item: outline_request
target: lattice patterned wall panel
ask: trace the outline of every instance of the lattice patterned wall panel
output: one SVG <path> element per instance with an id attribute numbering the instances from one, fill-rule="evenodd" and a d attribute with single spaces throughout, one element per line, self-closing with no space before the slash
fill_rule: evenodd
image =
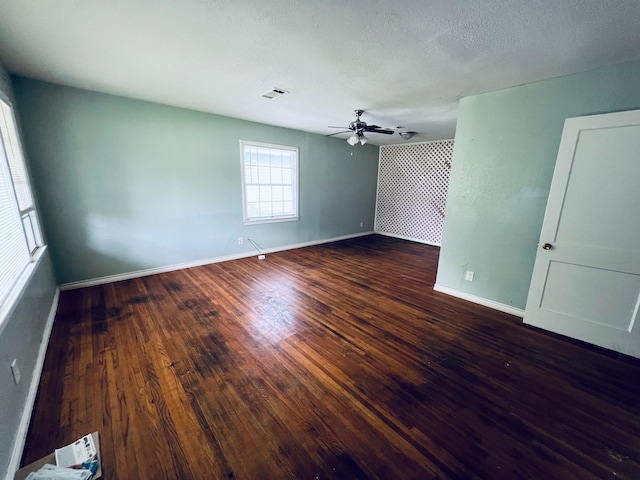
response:
<path id="1" fill-rule="evenodd" d="M 375 224 L 376 231 L 440 246 L 453 149 L 453 141 L 445 141 L 400 145 L 382 146 L 380 152 L 380 160 L 378 184 L 378 193 Z"/>

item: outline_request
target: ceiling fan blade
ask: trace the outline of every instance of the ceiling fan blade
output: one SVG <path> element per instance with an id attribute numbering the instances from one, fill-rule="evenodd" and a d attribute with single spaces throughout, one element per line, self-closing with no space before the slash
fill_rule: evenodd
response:
<path id="1" fill-rule="evenodd" d="M 326 137 L 328 137 L 341 134 L 344 133 L 352 133 L 352 131 L 350 130 L 343 130 L 345 131 L 338 132 L 331 134 L 326 135 Z M 331 128 L 339 128 L 337 127 L 328 127 Z"/>
<path id="2" fill-rule="evenodd" d="M 341 126 L 329 126 L 326 128 L 336 128 L 349 129 L 349 127 Z"/>
<path id="3" fill-rule="evenodd" d="M 375 129 L 373 130 L 368 130 L 369 132 L 374 133 L 386 134 L 389 135 L 395 133 L 393 130 L 379 129 Z"/>
<path id="4" fill-rule="evenodd" d="M 395 133 L 395 131 L 391 129 L 385 128 L 375 125 L 368 125 L 364 127 L 364 131 L 376 133 L 391 134 Z"/>

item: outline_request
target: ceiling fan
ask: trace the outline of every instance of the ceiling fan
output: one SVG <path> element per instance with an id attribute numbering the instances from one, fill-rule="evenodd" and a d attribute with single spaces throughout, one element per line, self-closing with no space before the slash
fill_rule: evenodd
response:
<path id="1" fill-rule="evenodd" d="M 381 127 L 377 125 L 369 125 L 360 119 L 360 117 L 364 112 L 364 110 L 359 109 L 355 110 L 356 120 L 350 123 L 348 127 L 329 126 L 328 128 L 341 128 L 344 130 L 327 136 L 331 136 L 349 132 L 354 132 L 347 140 L 348 143 L 353 146 L 359 142 L 362 146 L 367 143 L 368 139 L 365 135 L 365 132 L 370 133 L 378 133 L 390 135 L 394 133 L 394 130 Z"/>

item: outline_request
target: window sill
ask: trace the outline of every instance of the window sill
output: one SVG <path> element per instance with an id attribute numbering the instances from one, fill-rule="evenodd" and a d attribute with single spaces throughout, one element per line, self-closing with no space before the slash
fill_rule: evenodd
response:
<path id="1" fill-rule="evenodd" d="M 289 217 L 285 217 L 269 218 L 250 220 L 243 220 L 244 225 L 264 224 L 267 223 L 278 223 L 283 222 L 298 221 L 300 217 L 298 216 L 293 216 Z"/>

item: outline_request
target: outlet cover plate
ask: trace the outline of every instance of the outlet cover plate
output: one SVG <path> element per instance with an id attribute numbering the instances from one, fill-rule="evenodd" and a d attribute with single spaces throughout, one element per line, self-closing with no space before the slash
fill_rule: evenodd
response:
<path id="1" fill-rule="evenodd" d="M 470 282 L 473 281 L 474 276 L 474 272 L 472 271 L 466 271 L 465 276 L 465 280 Z"/>
<path id="2" fill-rule="evenodd" d="M 15 384 L 17 385 L 19 384 L 21 379 L 21 375 L 17 360 L 15 358 L 11 364 L 11 368 Z"/>

